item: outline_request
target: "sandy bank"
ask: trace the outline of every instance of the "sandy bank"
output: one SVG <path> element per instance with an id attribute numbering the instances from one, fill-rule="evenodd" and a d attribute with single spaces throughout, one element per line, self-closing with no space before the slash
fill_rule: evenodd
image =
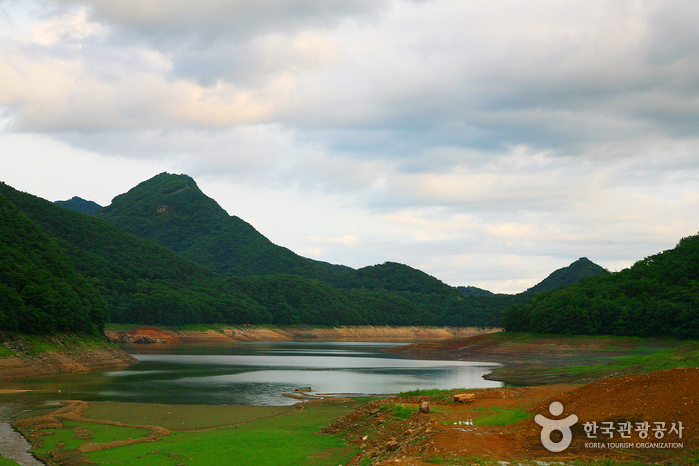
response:
<path id="1" fill-rule="evenodd" d="M 48 337 L 34 337 L 30 340 L 20 336 L 4 334 L 0 334 L 0 345 L 13 354 L 8 356 L 0 357 L 0 380 L 4 380 L 64 373 L 84 372 L 124 367 L 134 364 L 137 360 L 123 351 L 110 345 L 106 341 L 98 342 L 93 341 L 83 342 L 73 335 L 55 335 Z"/>
<path id="2" fill-rule="evenodd" d="M 127 329 L 107 329 L 105 333 L 111 342 L 118 343 L 153 344 L 166 343 L 199 343 L 222 342 L 315 340 L 324 341 L 368 341 L 379 340 L 384 341 L 441 340 L 478 335 L 500 331 L 500 329 L 474 327 L 452 328 L 442 328 L 407 326 L 398 327 L 384 326 L 351 326 L 331 328 L 292 327 L 276 328 L 250 326 L 238 327 L 222 327 L 200 330 L 186 330 L 145 326 Z"/>

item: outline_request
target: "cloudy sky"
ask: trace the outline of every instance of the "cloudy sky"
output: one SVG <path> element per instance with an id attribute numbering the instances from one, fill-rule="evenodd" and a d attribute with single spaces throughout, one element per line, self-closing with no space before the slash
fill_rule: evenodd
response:
<path id="1" fill-rule="evenodd" d="M 0 0 L 0 181 L 53 201 L 77 195 L 104 205 L 138 183 L 164 171 L 189 174 L 231 214 L 245 219 L 271 240 L 307 257 L 359 267 L 391 260 L 417 267 L 452 285 L 472 285 L 498 292 L 519 292 L 538 282 L 552 271 L 584 256 L 611 270 L 619 270 L 648 255 L 673 247 L 681 237 L 699 232 L 699 3 L 694 0 L 341 0 L 46 0 L 28 1 Z"/>

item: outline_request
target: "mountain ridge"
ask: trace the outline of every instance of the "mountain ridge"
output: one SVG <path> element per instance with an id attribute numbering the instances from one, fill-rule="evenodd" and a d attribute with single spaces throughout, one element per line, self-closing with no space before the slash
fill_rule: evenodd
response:
<path id="1" fill-rule="evenodd" d="M 298 255 L 286 248 L 273 243 L 249 224 L 235 215 L 231 216 L 214 200 L 203 193 L 192 178 L 187 175 L 174 175 L 163 172 L 145 181 L 128 191 L 115 197 L 110 204 L 97 212 L 96 216 L 110 222 L 128 232 L 155 242 L 218 273 L 228 276 L 242 276 L 265 275 L 284 273 L 325 280 L 341 272 L 332 268 L 332 264 L 325 265 Z"/>

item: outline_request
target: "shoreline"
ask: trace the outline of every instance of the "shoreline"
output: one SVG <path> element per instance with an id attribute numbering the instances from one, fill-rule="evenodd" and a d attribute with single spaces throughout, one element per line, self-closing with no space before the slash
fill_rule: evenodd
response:
<path id="1" fill-rule="evenodd" d="M 44 336 L 0 333 L 0 349 L 5 354 L 0 357 L 0 381 L 6 381 L 23 378 L 66 373 L 75 373 L 126 367 L 136 363 L 136 359 L 121 349 L 110 343 L 102 337 L 71 334 L 56 334 Z"/>
<path id="2" fill-rule="evenodd" d="M 104 333 L 113 344 L 168 344 L 191 343 L 218 343 L 264 341 L 386 341 L 407 342 L 446 340 L 500 332 L 501 328 L 467 327 L 384 326 L 305 327 L 301 326 L 276 327 L 248 325 L 244 326 L 228 326 L 222 325 L 200 326 L 193 328 L 181 328 L 133 325 L 135 326 L 107 326 Z"/>
<path id="3" fill-rule="evenodd" d="M 370 400 L 334 399 L 314 400 L 289 406 L 254 406 L 170 405 L 119 402 L 67 401 L 51 412 L 19 419 L 13 423 L 22 433 L 35 442 L 35 452 L 39 457 L 59 459 L 80 464 L 86 459 L 99 459 L 98 464 L 120 464 L 147 454 L 158 455 L 164 460 L 185 453 L 193 464 L 256 464 L 248 455 L 260 458 L 258 463 L 284 465 L 301 464 L 311 452 L 316 457 L 325 457 L 328 451 L 343 450 L 342 457 L 323 464 L 361 465 L 380 460 L 380 464 L 409 464 L 442 463 L 452 458 L 459 465 L 470 459 L 481 459 L 485 462 L 512 461 L 534 464 L 538 462 L 607 461 L 686 464 L 699 444 L 695 434 L 699 421 L 695 389 L 699 376 L 699 368 L 682 368 L 615 377 L 583 385 L 555 385 L 472 389 L 466 391 L 473 396 L 468 402 L 454 402 L 455 394 L 463 394 L 464 390 L 418 390 Z M 573 430 L 572 441 L 564 454 L 554 454 L 543 447 L 540 426 L 535 421 L 535 415 L 545 413 L 554 400 L 562 403 L 567 411 L 586 421 L 640 419 L 683 424 L 684 434 L 667 432 L 668 440 L 679 446 L 653 449 L 638 446 L 644 437 L 635 431 L 630 434 L 630 447 L 590 447 L 581 421 Z M 323 439 L 317 434 L 335 436 L 335 445 L 315 444 L 299 447 L 301 454 L 285 461 L 281 460 L 287 445 Z M 209 451 L 235 450 L 224 459 L 211 457 Z M 57 437 L 48 447 L 39 445 L 47 435 Z M 423 414 L 418 411 L 426 400 L 431 409 Z M 244 453 L 245 463 L 229 462 Z M 614 435 L 597 433 L 603 442 Z M 63 438 L 73 443 L 72 448 L 64 447 Z M 278 450 L 269 451 L 269 445 L 281 445 Z M 100 430 L 108 430 L 108 435 L 98 436 Z M 139 428 L 141 433 L 124 430 Z M 278 442 L 280 434 L 285 436 L 283 442 Z M 667 393 L 668 383 L 674 389 Z"/>

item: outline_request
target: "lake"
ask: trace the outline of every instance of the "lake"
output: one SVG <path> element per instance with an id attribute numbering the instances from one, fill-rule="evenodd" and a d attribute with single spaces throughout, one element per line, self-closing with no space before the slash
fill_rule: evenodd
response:
<path id="1" fill-rule="evenodd" d="M 0 388 L 36 390 L 20 397 L 46 401 L 70 398 L 87 400 L 182 404 L 241 405 L 287 405 L 297 402 L 283 395 L 300 386 L 311 386 L 314 394 L 374 394 L 385 395 L 423 388 L 478 388 L 503 386 L 498 382 L 484 380 L 482 376 L 499 364 L 458 361 L 442 361 L 407 359 L 379 351 L 398 343 L 356 342 L 255 342 L 232 344 L 162 345 L 138 345 L 123 347 L 141 362 L 122 370 L 53 376 L 0 383 Z"/>

